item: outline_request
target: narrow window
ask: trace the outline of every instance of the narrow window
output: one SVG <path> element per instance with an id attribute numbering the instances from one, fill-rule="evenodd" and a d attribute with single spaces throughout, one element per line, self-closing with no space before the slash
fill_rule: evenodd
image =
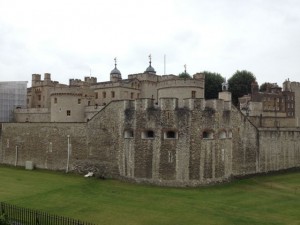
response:
<path id="1" fill-rule="evenodd" d="M 196 98 L 196 91 L 192 91 L 191 94 L 191 98 Z"/>
<path id="2" fill-rule="evenodd" d="M 103 98 L 106 98 L 106 92 L 103 92 L 102 94 Z"/>
<path id="3" fill-rule="evenodd" d="M 78 104 L 81 104 L 81 99 L 78 99 Z"/>
<path id="4" fill-rule="evenodd" d="M 27 97 L 27 104 L 29 104 L 29 99 Z"/>
<path id="5" fill-rule="evenodd" d="M 54 103 L 57 104 L 57 98 L 54 98 Z"/>
<path id="6" fill-rule="evenodd" d="M 154 138 L 154 133 L 151 129 L 150 131 L 147 131 L 147 137 L 150 138 Z"/>
<path id="7" fill-rule="evenodd" d="M 98 92 L 95 92 L 95 98 L 98 99 Z"/>
<path id="8" fill-rule="evenodd" d="M 111 91 L 111 97 L 114 98 L 115 98 L 115 92 L 113 91 Z"/>
<path id="9" fill-rule="evenodd" d="M 164 134 L 164 138 L 167 139 L 176 139 L 177 137 L 177 133 L 174 131 L 166 131 Z"/>
<path id="10" fill-rule="evenodd" d="M 137 98 L 141 97 L 140 96 L 139 92 L 138 94 L 137 92 Z"/>
<path id="11" fill-rule="evenodd" d="M 205 139 L 213 139 L 213 132 L 211 131 L 204 131 L 202 134 L 202 138 Z"/>
<path id="12" fill-rule="evenodd" d="M 71 110 L 67 110 L 67 116 L 71 116 Z"/>
<path id="13" fill-rule="evenodd" d="M 38 95 L 38 99 L 40 102 L 41 98 L 41 95 Z"/>
<path id="14" fill-rule="evenodd" d="M 154 137 L 154 131 L 150 130 L 145 130 L 147 131 L 142 132 L 142 139 L 153 139 Z"/>
<path id="15" fill-rule="evenodd" d="M 132 91 L 131 93 L 131 99 L 135 98 L 134 97 L 134 93 Z"/>

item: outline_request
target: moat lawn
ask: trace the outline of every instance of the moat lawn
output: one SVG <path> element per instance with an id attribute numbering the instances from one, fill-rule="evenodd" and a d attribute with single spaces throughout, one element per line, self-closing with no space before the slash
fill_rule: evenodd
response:
<path id="1" fill-rule="evenodd" d="M 292 172 L 279 175 L 263 176 L 254 177 L 212 187 L 190 188 L 165 188 L 133 184 L 112 180 L 101 180 L 68 174 L 38 170 L 30 171 L 0 166 L 0 201 L 24 207 L 42 210 L 51 213 L 96 223 L 100 225 L 133 225 L 137 224 L 162 225 L 214 224 L 218 225 L 223 224 L 247 224 L 251 225 L 258 224 L 277 224 L 300 225 L 300 172 Z"/>

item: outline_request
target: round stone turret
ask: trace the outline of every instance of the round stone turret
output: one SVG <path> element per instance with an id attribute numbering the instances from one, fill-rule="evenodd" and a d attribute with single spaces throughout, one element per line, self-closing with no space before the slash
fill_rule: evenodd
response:
<path id="1" fill-rule="evenodd" d="M 152 61 L 151 63 L 151 55 L 149 55 L 149 65 L 145 72 L 145 73 L 156 74 L 156 73 L 155 69 L 151 66 Z"/>
<path id="2" fill-rule="evenodd" d="M 110 76 L 110 81 L 115 81 L 122 80 L 121 73 L 117 68 L 116 58 L 114 59 L 115 61 L 115 68 L 111 71 Z"/>

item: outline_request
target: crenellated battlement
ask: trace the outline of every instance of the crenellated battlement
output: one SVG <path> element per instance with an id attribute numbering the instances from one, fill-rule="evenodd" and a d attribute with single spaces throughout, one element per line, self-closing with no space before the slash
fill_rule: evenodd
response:
<path id="1" fill-rule="evenodd" d="M 158 83 L 158 89 L 167 88 L 185 87 L 190 87 L 203 88 L 204 90 L 204 82 L 202 80 L 190 79 L 192 78 L 188 79 L 176 78 L 178 79 L 174 79 L 164 80 Z"/>
<path id="2" fill-rule="evenodd" d="M 143 99 L 129 100 L 123 100 L 124 104 L 124 109 L 129 109 L 138 111 L 156 108 L 156 109 L 161 110 L 174 111 L 178 109 L 188 109 L 192 111 L 194 110 L 201 111 L 205 110 L 207 108 L 213 109 L 215 111 L 220 111 L 218 112 L 227 111 L 231 109 L 232 108 L 227 105 L 232 103 L 231 102 L 227 102 L 222 99 L 217 99 L 207 100 L 200 98 L 194 98 L 184 99 L 184 103 L 181 107 L 178 103 L 178 99 L 176 98 L 161 98 L 159 99 L 157 104 L 155 104 L 154 99 L 146 98 L 141 98 Z"/>
<path id="3" fill-rule="evenodd" d="M 66 95 L 81 96 L 83 95 L 82 90 L 81 88 L 68 88 L 70 87 L 65 88 L 61 87 L 63 88 L 56 88 L 51 92 L 50 96 L 57 95 Z"/>

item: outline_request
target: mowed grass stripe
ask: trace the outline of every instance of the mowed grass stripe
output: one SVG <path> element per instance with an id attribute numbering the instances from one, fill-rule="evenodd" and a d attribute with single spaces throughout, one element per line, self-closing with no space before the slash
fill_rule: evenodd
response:
<path id="1" fill-rule="evenodd" d="M 231 183 L 208 187 L 192 188 L 172 188 L 151 186 L 132 184 L 114 180 L 98 180 L 93 178 L 89 179 L 76 175 L 40 170 L 29 171 L 7 167 L 0 167 L 0 200 L 20 206 L 41 210 L 60 215 L 101 224 L 150 224 L 260 224 L 300 224 L 300 172 L 293 172 L 279 175 L 261 176 L 235 181 Z"/>

